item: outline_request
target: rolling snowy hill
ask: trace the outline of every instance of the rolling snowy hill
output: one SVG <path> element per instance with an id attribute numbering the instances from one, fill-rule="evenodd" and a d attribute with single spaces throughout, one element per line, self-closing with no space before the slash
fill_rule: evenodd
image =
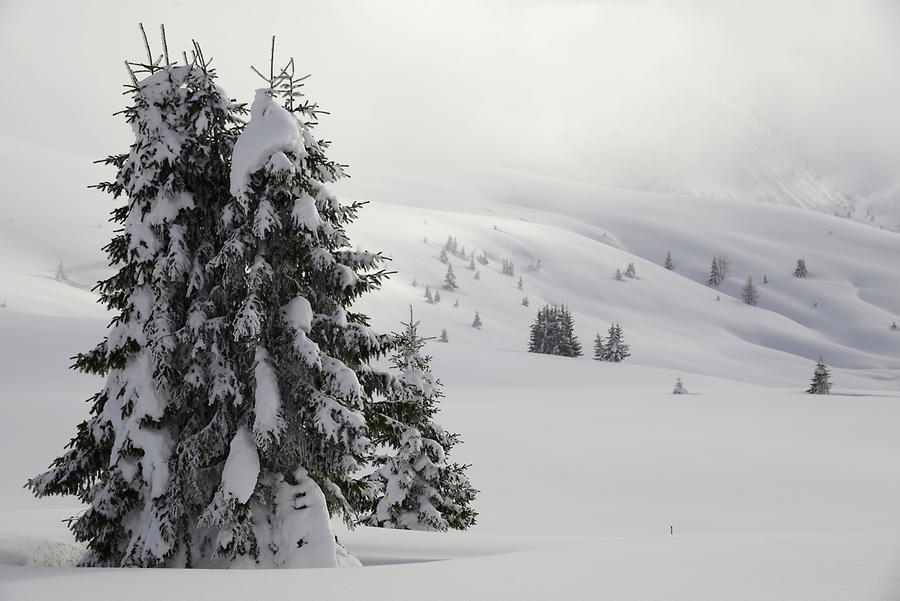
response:
<path id="1" fill-rule="evenodd" d="M 363 247 L 386 252 L 396 273 L 383 290 L 361 304 L 381 330 L 396 329 L 411 306 L 431 336 L 446 328 L 450 342 L 428 345 L 446 390 L 442 423 L 464 436 L 457 459 L 471 463 L 480 523 L 469 533 L 438 535 L 361 528 L 341 536 L 366 569 L 211 574 L 203 571 L 91 570 L 69 568 L 79 552 L 60 520 L 78 510 L 69 499 L 34 500 L 21 487 L 25 479 L 43 468 L 67 440 L 99 381 L 67 370 L 70 356 L 95 344 L 108 320 L 88 288 L 104 271 L 101 247 L 109 237 L 106 198 L 81 187 L 99 179 L 86 159 L 2 140 L 2 176 L 10 183 L 0 197 L 0 378 L 0 432 L 8 448 L 0 478 L 0 599 L 97 599 L 178 597 L 236 599 L 283 595 L 302 586 L 306 594 L 330 598 L 417 599 L 425 586 L 431 598 L 580 599 L 602 597 L 625 599 L 888 599 L 900 589 L 900 532 L 895 521 L 900 498 L 900 445 L 894 425 L 900 420 L 900 333 L 888 329 L 900 316 L 900 236 L 826 214 L 773 204 L 621 190 L 546 178 L 500 169 L 472 169 L 453 186 L 382 184 L 350 234 Z M 528 327 L 542 303 L 569 304 L 584 348 L 613 321 L 621 322 L 634 355 L 621 365 L 527 354 Z M 424 302 L 424 285 L 439 290 L 447 267 L 437 259 L 448 236 L 491 259 L 476 281 L 465 259 L 449 257 L 461 286 L 434 305 Z M 835 393 L 828 398 L 802 394 L 820 354 L 834 369 Z M 727 253 L 732 274 L 717 290 L 705 285 L 711 259 Z M 761 304 L 752 308 L 738 300 L 740 287 L 749 275 L 759 285 Z M 22 173 L 39 174 L 48 163 L 65 176 L 41 178 L 40 194 Z M 790 275 L 798 258 L 805 257 L 811 277 L 799 280 Z M 638 277 L 618 283 L 612 275 L 633 261 Z M 691 395 L 670 395 L 676 374 L 681 373 Z M 514 261 L 515 277 L 499 273 L 504 258 Z M 672 272 L 660 265 L 668 251 L 676 264 Z M 470 327 L 476 310 L 485 323 L 481 331 Z M 55 279 L 60 260 L 67 275 Z M 540 258 L 540 271 L 526 268 Z"/>

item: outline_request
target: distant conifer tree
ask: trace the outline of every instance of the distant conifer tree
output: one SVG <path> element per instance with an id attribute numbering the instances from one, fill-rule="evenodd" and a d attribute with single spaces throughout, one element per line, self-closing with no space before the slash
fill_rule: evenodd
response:
<path id="1" fill-rule="evenodd" d="M 756 286 L 753 284 L 752 277 L 748 277 L 746 282 L 742 289 L 741 297 L 744 303 L 753 306 L 757 305 L 759 300 L 759 295 Z"/>
<path id="2" fill-rule="evenodd" d="M 830 374 L 821 357 L 820 357 L 816 365 L 810 387 L 807 391 L 810 394 L 830 394 L 830 392 L 832 385 L 830 381 Z"/>

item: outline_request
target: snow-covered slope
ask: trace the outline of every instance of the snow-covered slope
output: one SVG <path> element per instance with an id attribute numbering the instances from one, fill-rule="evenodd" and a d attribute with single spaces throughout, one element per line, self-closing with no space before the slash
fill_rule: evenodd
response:
<path id="1" fill-rule="evenodd" d="M 440 535 L 360 529 L 340 536 L 368 568 L 230 575 L 200 571 L 78 570 L 68 567 L 78 551 L 59 520 L 78 510 L 69 499 L 34 500 L 21 487 L 24 479 L 45 467 L 67 440 L 99 381 L 66 369 L 70 356 L 95 344 L 108 320 L 86 287 L 103 272 L 101 248 L 111 232 L 97 227 L 110 207 L 104 195 L 80 189 L 95 180 L 88 160 L 2 140 L 2 176 L 12 183 L 0 196 L 0 348 L 0 435 L 9 447 L 0 472 L 0 599 L 114 599 L 125 589 L 134 599 L 184 595 L 217 600 L 277 596 L 301 589 L 313 596 L 418 599 L 426 587 L 430 598 L 582 599 L 600 597 L 640 599 L 883 599 L 900 590 L 900 538 L 895 511 L 900 504 L 900 442 L 893 427 L 900 418 L 900 334 L 887 326 L 900 319 L 900 236 L 829 215 L 772 204 L 617 190 L 496 169 L 464 172 L 454 186 L 393 184 L 391 194 L 376 193 L 350 234 L 362 246 L 387 252 L 397 272 L 383 290 L 361 304 L 381 329 L 396 329 L 411 305 L 430 335 L 448 329 L 449 344 L 431 343 L 435 372 L 447 386 L 442 423 L 464 435 L 456 459 L 472 463 L 472 481 L 479 490 L 479 524 L 469 533 Z M 584 347 L 613 321 L 621 322 L 634 356 L 621 365 L 524 353 L 532 316 L 544 301 L 569 304 Z M 438 289 L 447 267 L 438 260 L 441 246 L 451 234 L 468 249 L 489 253 L 476 281 L 465 260 L 450 257 L 461 287 L 434 306 L 424 302 L 424 285 Z M 819 354 L 834 368 L 835 396 L 816 398 L 802 393 Z M 38 195 L 20 176 L 49 163 L 66 170 L 67 181 L 46 178 Z M 711 257 L 725 253 L 733 273 L 717 291 L 705 285 Z M 760 307 L 745 306 L 735 296 L 747 275 L 760 285 Z M 612 274 L 633 261 L 639 278 L 617 283 Z M 812 277 L 801 281 L 790 274 L 798 257 L 805 258 Z M 692 395 L 670 395 L 678 371 Z M 514 278 L 499 273 L 504 257 L 517 265 Z M 69 274 L 62 282 L 52 277 L 61 259 Z M 669 250 L 676 264 L 673 272 L 660 266 Z M 476 309 L 485 323 L 481 331 L 470 327 Z M 525 268 L 540 258 L 540 272 Z"/>

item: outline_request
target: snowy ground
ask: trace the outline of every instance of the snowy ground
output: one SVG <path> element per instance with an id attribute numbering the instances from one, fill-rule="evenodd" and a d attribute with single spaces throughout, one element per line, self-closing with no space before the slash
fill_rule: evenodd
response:
<path id="1" fill-rule="evenodd" d="M 27 477 L 43 469 L 67 441 L 99 382 L 67 370 L 70 355 L 93 346 L 108 321 L 86 288 L 103 270 L 99 248 L 110 235 L 102 196 L 76 189 L 98 177 L 85 174 L 86 159 L 53 154 L 70 181 L 48 181 L 52 194 L 29 200 L 10 174 L 33 165 L 48 151 L 5 140 L 0 146 L 10 189 L 0 199 L 0 320 L 0 430 L 5 452 L 0 467 L 0 600 L 83 599 L 157 599 L 162 594 L 216 600 L 276 597 L 300 591 L 315 598 L 419 599 L 426 586 L 431 599 L 894 599 L 900 596 L 900 441 L 900 333 L 887 329 L 900 315 L 900 236 L 820 214 L 776 206 L 627 192 L 536 178 L 523 174 L 492 171 L 469 190 L 401 185 L 402 194 L 376 196 L 406 204 L 371 203 L 352 232 L 361 245 L 387 252 L 397 272 L 385 290 L 363 306 L 381 329 L 396 328 L 412 303 L 429 334 L 447 328 L 451 343 L 431 345 L 435 372 L 447 386 L 442 422 L 465 437 L 456 459 L 471 462 L 480 520 L 472 532 L 443 535 L 359 529 L 341 537 L 367 567 L 360 569 L 235 573 L 165 570 L 91 570 L 70 568 L 79 551 L 60 521 L 79 509 L 68 499 L 33 500 L 21 486 Z M 621 321 L 634 355 L 621 365 L 525 354 L 529 321 L 544 301 L 569 303 L 586 351 L 596 331 Z M 423 302 L 424 285 L 439 286 L 446 268 L 436 258 L 448 235 L 495 258 L 476 282 L 462 260 L 451 258 L 462 289 L 434 306 Z M 829 398 L 802 394 L 820 353 L 834 369 L 835 393 Z M 733 276 L 717 291 L 705 286 L 709 262 L 719 252 L 730 255 Z M 761 305 L 752 309 L 734 298 L 749 274 L 760 285 Z M 633 260 L 640 279 L 619 283 L 610 276 Z M 790 273 L 797 258 L 805 257 L 812 277 L 797 281 Z M 506 256 L 516 262 L 516 278 L 499 274 L 499 261 Z M 677 371 L 691 395 L 670 395 Z M 659 266 L 667 250 L 674 254 L 674 273 Z M 477 309 L 486 325 L 480 332 L 469 326 Z M 53 278 L 60 259 L 68 268 L 63 282 Z M 541 273 L 524 270 L 535 258 L 543 260 Z M 520 273 L 526 290 L 515 288 Z"/>

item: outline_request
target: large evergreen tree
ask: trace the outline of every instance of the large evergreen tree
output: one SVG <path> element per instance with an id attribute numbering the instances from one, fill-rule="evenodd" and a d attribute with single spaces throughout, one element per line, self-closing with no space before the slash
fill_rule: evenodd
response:
<path id="1" fill-rule="evenodd" d="M 430 530 L 464 529 L 474 524 L 476 515 L 471 505 L 476 493 L 465 474 L 467 466 L 448 462 L 448 453 L 458 441 L 458 435 L 447 432 L 434 422 L 438 401 L 442 397 L 441 384 L 431 373 L 429 356 L 422 353 L 427 340 L 418 334 L 418 325 L 411 314 L 403 332 L 395 335 L 395 351 L 391 358 L 392 365 L 399 375 L 394 381 L 394 390 L 390 397 L 381 402 L 369 403 L 366 417 L 377 433 L 373 440 L 381 448 L 393 448 L 397 451 L 377 453 L 374 460 L 376 470 L 366 479 L 378 489 L 369 514 L 363 517 L 363 524 L 401 529 Z M 446 329 L 441 338 L 446 341 Z"/>
<path id="2" fill-rule="evenodd" d="M 106 158 L 105 163 L 118 169 L 115 180 L 96 187 L 126 201 L 112 212 L 112 221 L 122 227 L 105 249 L 114 275 L 98 284 L 101 302 L 115 314 L 105 339 L 89 352 L 76 356 L 73 368 L 107 378 L 104 387 L 91 398 L 90 418 L 80 424 L 66 452 L 55 460 L 48 471 L 29 480 L 28 485 L 36 495 L 72 494 L 89 507 L 69 524 L 76 538 L 89 549 L 81 564 L 93 566 L 188 565 L 196 549 L 191 538 L 198 528 L 185 528 L 196 497 L 203 494 L 204 478 L 198 478 L 189 493 L 177 489 L 178 470 L 187 439 L 209 413 L 210 400 L 237 383 L 236 374 L 219 368 L 214 348 L 201 348 L 209 342 L 202 322 L 212 280 L 205 268 L 215 249 L 217 211 L 228 194 L 229 161 L 242 109 L 226 97 L 197 46 L 190 64 L 180 65 L 150 58 L 146 64 L 132 64 L 131 103 L 122 113 L 136 136 L 128 152 Z M 223 464 L 214 447 L 229 443 L 216 432 L 209 432 L 203 448 L 191 447 L 206 470 L 221 471 Z"/>

